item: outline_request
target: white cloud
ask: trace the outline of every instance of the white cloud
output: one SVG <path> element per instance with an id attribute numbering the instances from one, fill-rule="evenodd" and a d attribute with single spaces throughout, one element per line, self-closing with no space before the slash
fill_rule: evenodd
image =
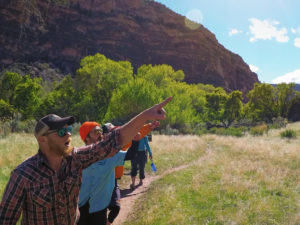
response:
<path id="1" fill-rule="evenodd" d="M 253 36 L 250 38 L 250 42 L 252 42 L 256 41 L 260 39 L 265 40 L 270 40 L 274 38 L 276 41 L 281 42 L 288 42 L 289 38 L 287 35 L 287 29 L 285 28 L 278 29 L 276 26 L 280 23 L 278 21 L 264 20 L 259 20 L 255 18 L 250 18 L 249 20 L 252 24 L 249 26 L 250 32 Z"/>
<path id="2" fill-rule="evenodd" d="M 259 71 L 259 68 L 253 65 L 249 65 L 251 71 L 257 73 L 255 72 Z"/>
<path id="3" fill-rule="evenodd" d="M 292 28 L 290 29 L 292 33 L 297 34 L 297 33 L 300 34 L 300 27 L 296 28 Z"/>
<path id="4" fill-rule="evenodd" d="M 294 41 L 294 45 L 299 48 L 300 48 L 300 38 L 295 38 Z"/>
<path id="5" fill-rule="evenodd" d="M 275 84 L 282 83 L 298 83 L 299 85 L 300 81 L 300 69 L 299 69 L 297 70 L 296 70 L 292 72 L 285 74 L 276 78 L 271 82 Z"/>
<path id="6" fill-rule="evenodd" d="M 242 31 L 234 28 L 235 29 L 230 30 L 229 32 L 229 36 L 236 35 L 234 34 L 242 33 Z"/>

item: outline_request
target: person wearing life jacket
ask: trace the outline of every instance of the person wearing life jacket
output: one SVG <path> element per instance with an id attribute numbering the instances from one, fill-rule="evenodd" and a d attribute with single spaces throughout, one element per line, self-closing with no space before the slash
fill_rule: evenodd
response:
<path id="1" fill-rule="evenodd" d="M 153 121 L 155 122 L 145 124 L 139 131 L 140 135 L 135 137 L 133 140 L 122 148 L 122 151 L 124 151 L 128 150 L 128 152 L 125 157 L 125 161 L 128 160 L 132 160 L 136 154 L 137 152 L 138 145 L 138 141 L 143 138 L 156 128 L 160 126 L 160 125 L 159 121 Z M 115 179 L 120 179 L 124 174 L 124 166 L 119 166 L 115 168 Z M 118 128 L 110 123 L 108 123 L 106 124 L 110 131 L 111 131 Z M 108 130 L 105 130 L 107 129 L 102 126 L 104 133 Z"/>

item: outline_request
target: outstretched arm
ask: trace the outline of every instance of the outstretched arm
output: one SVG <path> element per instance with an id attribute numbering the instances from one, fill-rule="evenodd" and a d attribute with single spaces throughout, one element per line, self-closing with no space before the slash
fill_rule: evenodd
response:
<path id="1" fill-rule="evenodd" d="M 136 134 L 145 123 L 150 120 L 162 120 L 166 118 L 166 113 L 164 109 L 163 108 L 166 104 L 172 100 L 172 97 L 169 97 L 162 102 L 153 106 L 152 107 L 145 110 L 133 118 L 128 122 L 122 126 L 120 128 L 120 133 L 119 146 L 123 146 L 130 142 Z"/>
<path id="2" fill-rule="evenodd" d="M 144 137 L 153 130 L 157 127 L 161 126 L 160 125 L 160 122 L 158 121 L 153 121 L 153 122 L 145 124 L 140 130 L 139 133 L 140 131 L 140 136 L 138 140 L 143 138 Z"/>

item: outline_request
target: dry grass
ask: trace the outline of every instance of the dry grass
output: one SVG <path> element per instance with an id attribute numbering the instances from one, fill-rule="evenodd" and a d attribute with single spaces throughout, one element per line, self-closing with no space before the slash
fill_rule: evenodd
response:
<path id="1" fill-rule="evenodd" d="M 299 138 L 290 140 L 280 138 L 280 132 L 286 129 L 292 129 L 299 133 L 300 123 L 290 124 L 284 129 L 272 130 L 262 136 L 247 136 L 240 138 L 224 136 L 208 135 L 200 137 L 180 137 L 176 140 L 180 146 L 180 140 L 184 139 L 183 149 L 186 145 L 197 148 L 201 146 L 206 148 L 206 154 L 198 156 L 204 160 L 194 159 L 194 163 L 188 168 L 165 177 L 154 183 L 148 194 L 136 203 L 136 212 L 125 224 L 256 224 L 299 224 L 300 198 L 300 169 Z M 173 137 L 163 137 L 165 142 L 173 142 Z M 156 148 L 157 151 L 169 151 L 166 147 Z M 202 144 L 193 146 L 191 142 L 197 142 Z"/>
<path id="2" fill-rule="evenodd" d="M 286 129 L 294 130 L 300 135 L 300 123 L 289 124 L 285 129 L 271 130 L 266 134 L 254 137 L 249 135 L 240 138 L 225 136 L 210 135 L 200 136 L 162 136 L 154 135 L 153 140 L 150 144 L 159 175 L 166 170 L 184 165 L 190 165 L 185 169 L 172 173 L 154 182 L 147 193 L 137 201 L 133 214 L 125 224 L 242 224 L 300 224 L 300 154 L 299 150 L 300 138 L 290 139 L 282 139 L 279 134 Z M 0 139 L 0 189 L 1 195 L 8 179 L 11 170 L 22 161 L 37 152 L 37 145 L 33 136 L 24 134 L 14 134 L 5 139 Z M 75 146 L 83 145 L 80 137 L 75 135 L 72 140 Z M 129 185 L 129 176 L 124 176 L 121 181 L 121 185 Z M 126 161 L 125 172 L 129 172 L 130 164 Z M 146 168 L 150 173 L 149 162 Z"/>
<path id="3" fill-rule="evenodd" d="M 191 162 L 205 153 L 206 145 L 204 141 L 197 136 L 185 135 L 187 136 L 175 136 L 157 135 L 153 135 L 152 139 L 153 141 L 149 143 L 153 154 L 153 159 L 157 168 L 157 174 L 160 174 L 166 170 L 172 168 L 182 165 L 187 164 Z M 130 169 L 130 161 L 125 161 L 125 174 L 119 182 L 121 188 L 127 188 L 130 183 L 130 176 L 125 175 L 129 175 Z M 150 163 L 147 163 L 145 169 L 149 174 L 151 170 Z"/>

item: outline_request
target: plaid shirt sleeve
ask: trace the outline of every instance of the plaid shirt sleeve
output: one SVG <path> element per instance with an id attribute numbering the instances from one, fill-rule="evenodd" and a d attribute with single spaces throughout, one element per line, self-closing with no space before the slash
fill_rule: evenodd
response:
<path id="1" fill-rule="evenodd" d="M 114 155 L 118 152 L 119 152 L 121 148 L 119 145 L 120 132 L 119 129 L 117 129 L 108 134 L 109 135 L 105 138 L 106 139 L 95 144 L 90 145 L 75 149 L 76 158 L 80 160 L 82 164 L 83 168 L 86 168 L 94 162 L 108 158 Z"/>
<path id="2" fill-rule="evenodd" d="M 9 225 L 16 224 L 20 216 L 22 208 L 22 205 L 24 201 L 25 191 L 25 185 L 22 177 L 16 170 L 12 172 L 12 173 L 9 181 L 4 192 L 2 200 L 0 206 L 0 224 L 3 225 Z"/>

